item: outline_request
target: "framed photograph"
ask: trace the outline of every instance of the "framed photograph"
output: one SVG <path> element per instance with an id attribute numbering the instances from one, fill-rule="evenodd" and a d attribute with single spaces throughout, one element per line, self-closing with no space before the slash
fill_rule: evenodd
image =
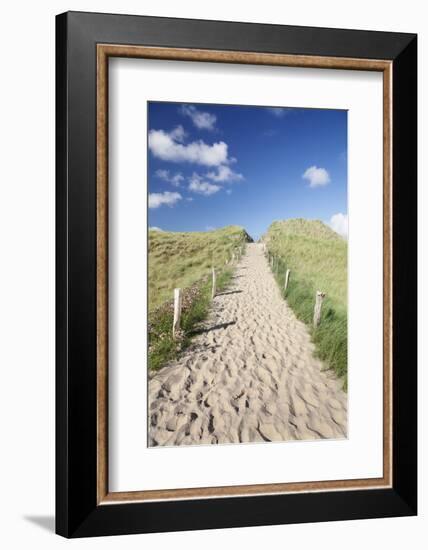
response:
<path id="1" fill-rule="evenodd" d="M 56 525 L 60 536 L 75 537 L 415 515 L 417 511 L 416 326 L 416 141 L 417 37 L 409 34 L 70 12 L 56 16 L 57 218 Z"/>

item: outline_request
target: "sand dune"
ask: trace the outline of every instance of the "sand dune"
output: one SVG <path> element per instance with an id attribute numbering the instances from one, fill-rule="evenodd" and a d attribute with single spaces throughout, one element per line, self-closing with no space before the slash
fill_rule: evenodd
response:
<path id="1" fill-rule="evenodd" d="M 238 264 L 232 284 L 227 291 L 215 297 L 210 316 L 188 350 L 175 362 L 162 369 L 149 380 L 149 446 L 228 443 L 343 438 L 347 435 L 347 397 L 332 371 L 323 371 L 323 363 L 314 357 L 314 348 L 305 325 L 297 319 L 282 297 L 259 244 L 248 244 L 246 254 Z"/>

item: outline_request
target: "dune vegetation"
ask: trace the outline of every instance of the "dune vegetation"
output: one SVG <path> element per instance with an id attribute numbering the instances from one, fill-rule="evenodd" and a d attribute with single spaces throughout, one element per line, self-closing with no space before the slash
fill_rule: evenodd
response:
<path id="1" fill-rule="evenodd" d="M 191 337 L 198 325 L 207 315 L 211 299 L 211 271 L 213 266 L 216 270 L 216 284 L 218 293 L 225 289 L 233 274 L 232 258 L 243 252 L 246 243 L 252 240 L 242 227 L 229 226 L 224 228 L 205 232 L 168 232 L 156 230 L 149 230 L 148 243 L 149 252 L 148 256 L 149 352 L 149 369 L 156 370 L 172 359 L 189 344 Z M 172 335 L 173 311 L 173 288 L 181 288 L 183 292 L 181 328 L 182 333 L 179 339 L 173 340 Z"/>
<path id="2" fill-rule="evenodd" d="M 149 250 L 148 266 L 149 270 L 149 312 L 170 298 L 174 288 L 188 288 L 208 274 L 212 267 L 223 269 L 226 262 L 230 260 L 234 251 L 251 239 L 242 227 L 234 226 L 228 226 L 220 229 L 203 232 L 170 232 L 155 230 L 149 230 L 148 244 Z"/>
<path id="3" fill-rule="evenodd" d="M 291 219 L 272 223 L 263 239 L 266 244 L 269 256 L 273 261 L 273 270 L 283 296 L 285 279 L 287 269 L 292 270 L 285 297 L 298 318 L 308 325 L 319 357 L 323 360 L 327 367 L 332 368 L 339 377 L 343 378 L 345 389 L 347 385 L 347 242 L 321 221 L 301 219 Z M 313 315 L 316 290 L 326 293 L 322 308 L 321 321 L 317 328 L 313 328 Z"/>

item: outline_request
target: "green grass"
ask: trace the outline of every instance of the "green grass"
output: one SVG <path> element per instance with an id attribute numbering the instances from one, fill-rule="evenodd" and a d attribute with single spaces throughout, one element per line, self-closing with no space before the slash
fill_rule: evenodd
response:
<path id="1" fill-rule="evenodd" d="M 181 323 L 182 335 L 178 340 L 174 340 L 172 336 L 173 312 L 173 301 L 167 302 L 149 314 L 149 369 L 153 371 L 158 370 L 168 362 L 174 360 L 190 343 L 199 325 L 206 317 L 210 308 L 212 283 L 210 277 L 206 277 L 183 292 L 183 305 Z M 233 269 L 223 269 L 217 276 L 217 291 L 220 292 L 227 288 L 233 274 Z"/>
<path id="2" fill-rule="evenodd" d="M 275 258 L 274 273 L 279 286 L 283 294 L 286 270 L 290 268 L 291 272 L 286 298 L 297 317 L 308 325 L 319 357 L 323 360 L 327 367 L 334 369 L 337 375 L 343 379 L 345 388 L 347 384 L 347 242 L 320 221 L 294 219 L 272 223 L 264 237 L 269 253 Z M 324 291 L 327 295 L 323 302 L 320 326 L 314 330 L 312 323 L 316 290 Z"/>
<path id="3" fill-rule="evenodd" d="M 149 251 L 148 263 L 149 299 L 149 311 L 153 310 L 172 297 L 174 288 L 188 288 L 208 274 L 213 266 L 219 269 L 223 268 L 235 249 L 243 246 L 250 238 L 242 227 L 234 226 L 229 226 L 221 229 L 205 232 L 167 232 L 150 230 L 148 239 Z"/>
<path id="4" fill-rule="evenodd" d="M 212 286 L 211 271 L 213 265 L 216 269 L 216 281 L 217 293 L 227 288 L 233 274 L 233 266 L 225 264 L 237 248 L 243 248 L 250 238 L 242 228 L 233 226 L 209 232 L 189 233 L 178 233 L 154 231 L 149 231 L 149 369 L 155 371 L 176 358 L 190 343 L 200 323 L 206 318 L 210 307 Z M 172 339 L 173 309 L 173 288 L 183 288 L 181 325 L 182 333 L 179 339 Z"/>

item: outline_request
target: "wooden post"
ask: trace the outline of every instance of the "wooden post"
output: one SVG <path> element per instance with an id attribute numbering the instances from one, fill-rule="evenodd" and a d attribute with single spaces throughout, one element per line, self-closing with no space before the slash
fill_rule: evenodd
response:
<path id="1" fill-rule="evenodd" d="M 316 293 L 316 297 L 314 310 L 313 323 L 313 324 L 316 329 L 319 325 L 321 317 L 321 309 L 323 301 L 325 297 L 325 293 L 321 292 L 322 291 L 317 291 Z"/>
<path id="2" fill-rule="evenodd" d="M 182 293 L 180 288 L 176 288 L 174 291 L 174 308 L 173 331 L 173 338 L 176 339 L 178 331 L 180 330 L 180 324 L 182 304 Z"/>
<path id="3" fill-rule="evenodd" d="M 215 297 L 216 293 L 216 274 L 214 266 L 212 269 L 212 299 Z"/>
<path id="4" fill-rule="evenodd" d="M 284 289 L 284 293 L 286 293 L 288 285 L 290 274 L 291 273 L 290 269 L 287 269 L 285 279 Z"/>

